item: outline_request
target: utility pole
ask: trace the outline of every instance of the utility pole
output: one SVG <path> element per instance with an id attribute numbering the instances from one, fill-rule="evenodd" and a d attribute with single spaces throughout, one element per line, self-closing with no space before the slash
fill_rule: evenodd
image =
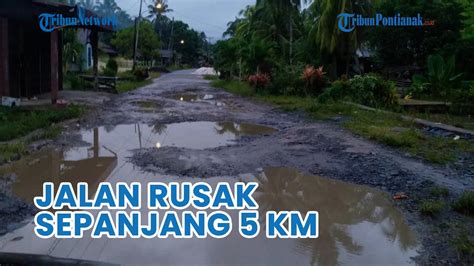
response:
<path id="1" fill-rule="evenodd" d="M 171 32 L 168 46 L 168 50 L 172 51 L 171 52 L 171 61 L 173 61 L 174 57 L 173 46 L 173 42 L 174 26 L 174 16 L 172 19 L 171 30 Z"/>
<path id="2" fill-rule="evenodd" d="M 139 15 L 135 22 L 135 29 L 134 40 L 133 59 L 133 69 L 134 71 L 136 67 L 137 53 L 138 48 L 139 30 L 139 25 L 141 17 L 142 7 L 143 0 L 140 0 L 139 13 Z"/>

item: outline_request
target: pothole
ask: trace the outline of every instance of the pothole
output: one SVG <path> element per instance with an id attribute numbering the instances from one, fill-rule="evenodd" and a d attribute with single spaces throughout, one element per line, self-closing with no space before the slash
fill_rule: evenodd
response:
<path id="1" fill-rule="evenodd" d="M 418 245 L 416 236 L 405 221 L 401 212 L 395 207 L 387 194 L 371 187 L 356 185 L 301 173 L 295 169 L 287 168 L 265 168 L 258 179 L 260 184 L 257 199 L 261 211 L 270 211 L 297 210 L 303 213 L 309 210 L 317 210 L 319 214 L 319 238 L 310 240 L 295 240 L 299 243 L 296 247 L 297 253 L 323 264 L 345 264 L 366 265 L 373 264 L 380 265 L 387 261 L 387 257 L 391 258 L 390 262 L 396 265 L 404 265 L 410 263 L 410 258 L 416 256 Z"/>
<path id="2" fill-rule="evenodd" d="M 156 102 L 150 101 L 135 101 L 130 104 L 132 104 L 139 107 L 143 109 L 154 109 L 158 108 L 162 106 L 162 104 Z"/>

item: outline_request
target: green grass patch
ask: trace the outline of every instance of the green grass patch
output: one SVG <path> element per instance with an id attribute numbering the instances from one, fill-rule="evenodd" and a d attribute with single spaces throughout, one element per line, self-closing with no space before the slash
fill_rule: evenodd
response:
<path id="1" fill-rule="evenodd" d="M 205 75 L 204 74 L 203 79 L 208 80 L 218 80 L 218 76 L 216 75 Z"/>
<path id="2" fill-rule="evenodd" d="M 28 109 L 24 108 L 8 108 L 4 107 L 0 108 L 0 141 L 8 141 L 25 135 L 37 129 L 50 127 L 52 123 L 57 123 L 64 120 L 80 117 L 84 111 L 83 107 L 75 105 L 72 105 L 65 108 L 57 108 L 53 106 L 45 106 Z"/>
<path id="3" fill-rule="evenodd" d="M 255 95 L 255 91 L 246 83 L 238 81 L 231 80 L 231 81 L 217 79 L 211 82 L 211 85 L 217 88 L 221 88 L 225 90 L 238 95 L 247 97 Z"/>
<path id="4" fill-rule="evenodd" d="M 158 104 L 156 102 L 146 101 L 138 101 L 133 103 L 137 105 L 140 107 L 145 109 L 156 108 L 158 107 Z"/>
<path id="5" fill-rule="evenodd" d="M 409 115 L 412 116 L 422 119 L 454 126 L 474 131 L 474 118 L 470 116 L 461 116 L 449 114 L 440 114 L 420 113 L 416 113 L 410 112 Z"/>
<path id="6" fill-rule="evenodd" d="M 404 150 L 414 156 L 419 156 L 432 163 L 441 164 L 451 163 L 457 161 L 457 155 L 461 152 L 470 153 L 474 153 L 474 143 L 464 140 L 454 140 L 446 138 L 431 136 L 423 133 L 414 122 L 403 120 L 400 114 L 366 110 L 360 108 L 352 105 L 341 103 L 320 103 L 315 99 L 310 97 L 279 95 L 265 95 L 257 94 L 247 83 L 238 81 L 215 80 L 210 83 L 215 87 L 222 88 L 232 93 L 242 96 L 251 97 L 276 105 L 285 111 L 296 111 L 300 110 L 305 111 L 311 115 L 314 119 L 326 119 L 334 117 L 348 117 L 347 121 L 342 124 L 345 128 L 363 137 L 397 148 Z"/>
<path id="7" fill-rule="evenodd" d="M 474 216 L 474 191 L 465 191 L 465 192 L 461 194 L 459 198 L 454 202 L 452 206 L 454 210 L 460 213 L 470 216 Z"/>
<path id="8" fill-rule="evenodd" d="M 441 201 L 425 201 L 421 203 L 420 208 L 420 213 L 425 216 L 428 216 L 433 217 L 437 215 L 442 211 L 444 207 L 444 203 Z"/>
<path id="9" fill-rule="evenodd" d="M 449 194 L 449 189 L 445 187 L 437 186 L 430 188 L 430 190 L 429 191 L 431 196 L 436 197 L 447 197 Z"/>
<path id="10" fill-rule="evenodd" d="M 20 142 L 12 144 L 0 144 L 0 164 L 4 161 L 8 161 L 12 159 L 14 156 L 23 154 L 26 152 L 26 148 L 24 143 Z"/>
<path id="11" fill-rule="evenodd" d="M 148 85 L 152 83 L 153 83 L 153 79 L 160 77 L 161 73 L 157 72 L 149 72 L 150 78 L 143 80 L 138 80 L 138 81 L 133 79 L 131 80 L 118 81 L 116 86 L 117 92 L 122 93 L 134 90 Z"/>
<path id="12" fill-rule="evenodd" d="M 456 238 L 453 242 L 454 245 L 457 251 L 464 257 L 470 257 L 474 256 L 474 242 L 469 238 L 469 234 L 467 231 L 466 234 L 463 234 Z"/>

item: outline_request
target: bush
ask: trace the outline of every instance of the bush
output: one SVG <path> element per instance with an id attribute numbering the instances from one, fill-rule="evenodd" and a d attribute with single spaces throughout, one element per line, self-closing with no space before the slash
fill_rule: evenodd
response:
<path id="1" fill-rule="evenodd" d="M 117 76 L 118 69 L 118 65 L 115 59 L 111 58 L 110 58 L 107 63 L 105 68 L 103 70 L 103 74 L 104 76 L 113 77 Z"/>
<path id="2" fill-rule="evenodd" d="M 325 103 L 331 101 L 337 101 L 342 100 L 347 97 L 349 92 L 350 86 L 350 81 L 345 77 L 344 77 L 339 80 L 334 81 L 329 88 L 325 89 L 325 91 L 318 97 L 318 101 L 322 103 Z"/>
<path id="3" fill-rule="evenodd" d="M 308 95 L 317 95 L 322 93 L 326 84 L 326 79 L 325 74 L 327 73 L 323 71 L 323 66 L 316 68 L 310 65 L 307 65 L 303 71 L 301 78 L 304 82 L 305 93 Z"/>
<path id="4" fill-rule="evenodd" d="M 269 87 L 270 93 L 275 94 L 296 95 L 303 94 L 303 82 L 300 78 L 300 74 L 303 69 L 303 65 L 297 65 L 293 66 L 289 65 L 285 65 L 277 68 L 276 72 L 273 74 L 271 83 Z"/>
<path id="5" fill-rule="evenodd" d="M 265 88 L 268 84 L 270 80 L 269 76 L 267 74 L 257 73 L 259 74 L 252 75 L 248 77 L 248 83 L 254 88 L 256 92 L 260 91 Z"/>
<path id="6" fill-rule="evenodd" d="M 133 75 L 134 75 L 136 80 L 139 81 L 147 79 L 149 76 L 148 70 L 144 68 L 137 68 L 133 71 Z"/>
<path id="7" fill-rule="evenodd" d="M 458 212 L 467 215 L 473 216 L 474 214 L 474 191 L 467 191 L 463 193 L 462 193 L 460 197 L 453 203 L 453 209 Z"/>
<path id="8" fill-rule="evenodd" d="M 66 79 L 69 83 L 71 91 L 72 90 L 81 90 L 85 88 L 86 86 L 84 80 L 83 80 L 78 76 L 74 74 L 68 74 L 66 77 Z"/>
<path id="9" fill-rule="evenodd" d="M 433 217 L 440 213 L 444 207 L 444 203 L 440 201 L 426 201 L 421 204 L 420 211 L 422 215 Z"/>
<path id="10" fill-rule="evenodd" d="M 472 86 L 464 86 L 463 89 L 459 90 L 456 94 L 453 100 L 453 104 L 451 106 L 450 111 L 453 113 L 463 115 L 473 115 L 474 113 L 474 85 L 470 85 Z"/>
<path id="11" fill-rule="evenodd" d="M 373 107 L 390 107 L 398 104 L 398 100 L 396 94 L 395 86 L 393 82 L 387 81 L 381 77 L 375 74 L 368 74 L 363 76 L 358 75 L 354 77 L 351 81 L 349 93 L 351 98 L 354 102 Z"/>

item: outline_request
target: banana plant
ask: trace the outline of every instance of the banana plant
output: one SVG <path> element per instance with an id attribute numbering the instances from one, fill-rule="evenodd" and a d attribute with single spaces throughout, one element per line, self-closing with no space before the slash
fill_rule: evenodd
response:
<path id="1" fill-rule="evenodd" d="M 416 75 L 413 76 L 413 82 L 416 86 L 420 86 L 424 91 L 433 96 L 439 96 L 443 97 L 446 101 L 450 98 L 451 94 L 451 90 L 458 84 L 463 73 L 455 74 L 455 59 L 452 55 L 446 62 L 441 55 L 429 55 L 427 62 L 428 71 L 426 76 Z"/>

